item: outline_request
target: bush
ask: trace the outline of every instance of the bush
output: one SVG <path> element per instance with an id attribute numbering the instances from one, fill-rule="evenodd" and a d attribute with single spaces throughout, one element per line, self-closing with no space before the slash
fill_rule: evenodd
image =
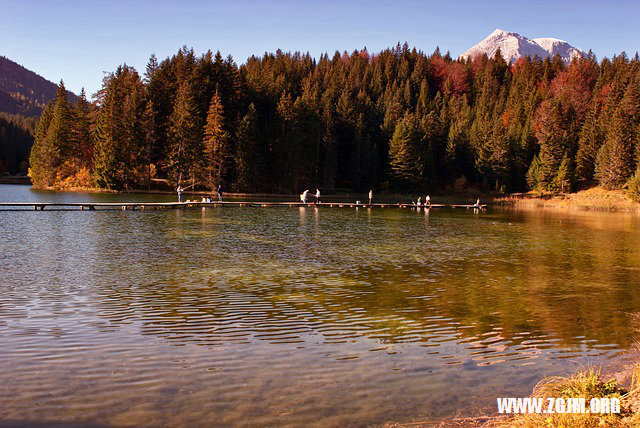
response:
<path id="1" fill-rule="evenodd" d="M 632 201 L 636 202 L 640 202 L 640 166 L 634 174 L 630 179 L 627 186 L 627 195 Z"/>
<path id="2" fill-rule="evenodd" d="M 638 397 L 637 381 L 632 382 L 633 393 L 629 393 L 614 380 L 604 381 L 599 370 L 595 369 L 586 369 L 568 377 L 556 377 L 545 379 L 534 390 L 532 397 L 543 398 L 545 406 L 549 397 L 565 398 L 581 397 L 585 398 L 587 410 L 591 398 L 618 398 L 621 403 L 621 414 L 558 413 L 550 414 L 521 414 L 505 419 L 497 420 L 486 425 L 492 428 L 537 428 L 541 427 L 548 428 L 554 427 L 575 428 L 589 428 L 612 427 L 629 428 L 638 426 L 638 416 L 631 408 Z"/>

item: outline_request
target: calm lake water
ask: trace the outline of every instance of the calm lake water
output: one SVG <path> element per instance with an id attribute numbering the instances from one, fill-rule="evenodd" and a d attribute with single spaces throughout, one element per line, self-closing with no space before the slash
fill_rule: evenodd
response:
<path id="1" fill-rule="evenodd" d="M 635 313 L 640 312 L 640 217 L 622 214 L 490 211 L 477 214 L 466 210 L 352 209 L 346 208 L 226 207 L 205 209 L 142 211 L 0 211 L 0 422 L 167 426 L 302 426 L 363 426 L 468 413 L 476 406 L 494 406 L 496 396 L 525 396 L 544 375 L 565 374 L 582 365 L 611 362 L 627 351 L 638 337 Z M 29 187 L 1 185 L 0 201 L 167 200 L 161 196 L 33 192 Z"/>

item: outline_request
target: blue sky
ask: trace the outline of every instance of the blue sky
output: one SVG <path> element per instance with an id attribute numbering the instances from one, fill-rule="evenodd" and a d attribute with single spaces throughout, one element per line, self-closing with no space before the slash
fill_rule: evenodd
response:
<path id="1" fill-rule="evenodd" d="M 517 32 L 529 37 L 557 37 L 585 50 L 592 49 L 599 58 L 625 51 L 631 56 L 639 49 L 640 33 L 640 2 L 630 1 L 554 0 L 518 1 L 402 1 L 333 1 L 278 0 L 264 1 L 129 0 L 79 1 L 0 0 L 0 53 L 54 82 L 64 79 L 68 89 L 78 93 L 83 85 L 90 95 L 100 87 L 103 71 L 111 71 L 124 62 L 143 71 L 150 54 L 155 53 L 161 59 L 176 52 L 183 44 L 192 47 L 198 52 L 220 50 L 224 56 L 231 54 L 240 65 L 252 54 L 260 55 L 266 51 L 308 51 L 314 56 L 327 52 L 368 48 L 372 53 L 404 41 L 429 53 L 438 46 L 456 56 L 485 37 L 496 28 Z"/>

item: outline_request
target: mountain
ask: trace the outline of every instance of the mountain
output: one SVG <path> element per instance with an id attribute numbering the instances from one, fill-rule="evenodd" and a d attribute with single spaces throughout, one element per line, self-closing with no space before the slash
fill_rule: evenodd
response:
<path id="1" fill-rule="evenodd" d="M 27 116 L 38 116 L 49 101 L 56 96 L 57 85 L 50 81 L 3 56 L 0 56 L 0 111 Z M 77 98 L 75 94 L 68 92 L 68 99 L 73 103 L 77 102 Z"/>
<path id="2" fill-rule="evenodd" d="M 532 40 L 541 46 L 548 51 L 551 56 L 560 55 L 566 62 L 570 62 L 573 58 L 585 55 L 583 51 L 578 48 L 574 47 L 567 42 L 559 39 L 553 38 L 536 38 Z"/>
<path id="3" fill-rule="evenodd" d="M 489 57 L 494 57 L 497 50 L 500 49 L 502 55 L 507 63 L 513 63 L 518 59 L 525 56 L 545 58 L 559 55 L 567 63 L 577 56 L 584 55 L 584 52 L 578 48 L 574 47 L 565 41 L 553 38 L 542 38 L 530 39 L 514 32 L 509 32 L 501 29 L 497 29 L 479 43 L 460 55 L 461 58 L 473 58 L 478 55 L 485 54 Z"/>

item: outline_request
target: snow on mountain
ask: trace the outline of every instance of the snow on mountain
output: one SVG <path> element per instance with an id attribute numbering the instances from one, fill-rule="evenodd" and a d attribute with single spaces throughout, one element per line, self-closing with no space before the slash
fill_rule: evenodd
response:
<path id="1" fill-rule="evenodd" d="M 551 56 L 560 55 L 566 62 L 570 62 L 573 58 L 586 55 L 581 49 L 574 47 L 567 42 L 566 41 L 554 38 L 536 38 L 532 40 L 541 46 L 550 53 Z"/>
<path id="2" fill-rule="evenodd" d="M 525 56 L 545 58 L 556 55 L 560 55 L 565 62 L 570 62 L 573 58 L 585 54 L 582 50 L 574 47 L 565 41 L 552 38 L 542 38 L 530 39 L 514 32 L 509 32 L 501 29 L 497 29 L 479 43 L 463 53 L 460 57 L 465 58 L 473 58 L 478 55 L 485 54 L 490 58 L 494 57 L 497 50 L 500 49 L 502 55 L 507 63 L 513 63 L 518 59 Z"/>

